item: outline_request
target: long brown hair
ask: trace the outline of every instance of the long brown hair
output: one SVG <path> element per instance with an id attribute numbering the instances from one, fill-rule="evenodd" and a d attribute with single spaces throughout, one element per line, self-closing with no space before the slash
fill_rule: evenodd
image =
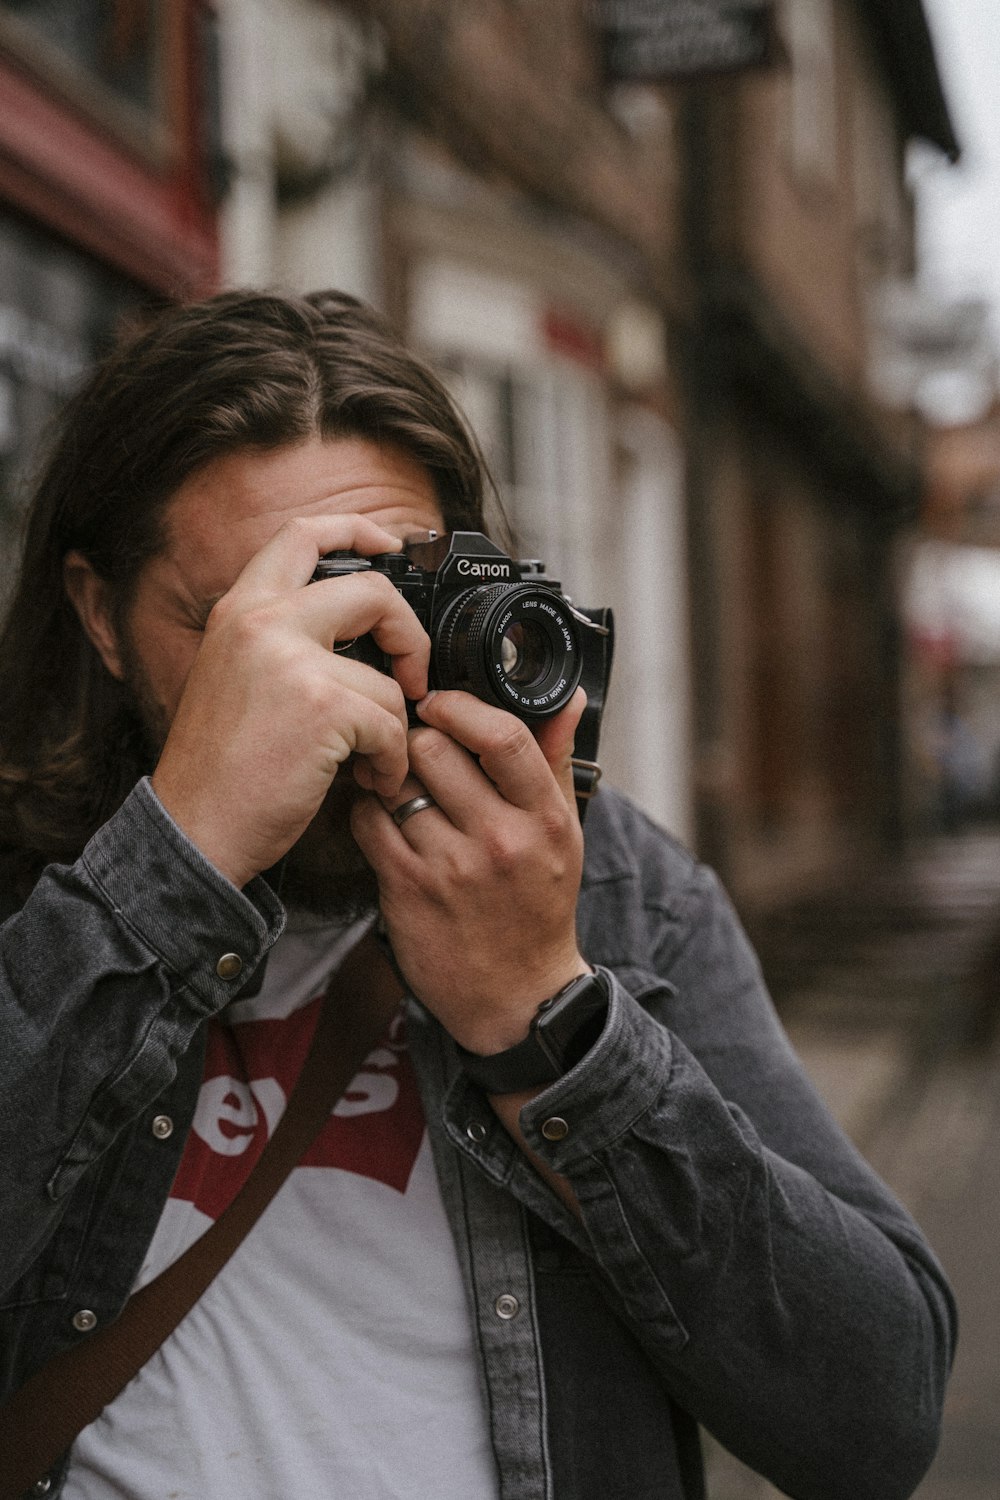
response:
<path id="1" fill-rule="evenodd" d="M 164 506 L 188 475 L 215 457 L 245 447 L 271 449 L 310 436 L 361 436 L 401 448 L 429 470 L 448 527 L 482 528 L 484 469 L 478 448 L 439 378 L 407 350 L 372 309 L 344 294 L 327 291 L 300 297 L 258 292 L 233 292 L 169 311 L 110 355 L 69 405 L 28 515 L 22 566 L 0 639 L 0 852 L 18 886 L 30 883 L 47 860 L 72 860 L 148 769 L 142 732 L 126 690 L 108 673 L 84 632 L 62 586 L 63 559 L 77 548 L 109 586 L 116 620 L 123 622 L 142 567 L 162 548 Z"/>

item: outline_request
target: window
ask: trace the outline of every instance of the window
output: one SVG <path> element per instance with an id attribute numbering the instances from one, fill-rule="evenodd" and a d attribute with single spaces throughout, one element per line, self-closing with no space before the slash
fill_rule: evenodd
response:
<path id="1" fill-rule="evenodd" d="M 463 354 L 446 360 L 446 375 L 482 446 L 514 536 L 517 554 L 544 559 L 548 573 L 570 584 L 575 595 L 590 602 L 597 597 L 600 575 L 593 519 L 603 511 L 610 487 L 607 400 L 601 380 L 567 360 L 520 366 Z"/>
<path id="2" fill-rule="evenodd" d="M 890 108 L 875 70 L 862 56 L 856 60 L 852 104 L 853 189 L 863 273 L 879 276 L 890 274 L 905 275 L 908 265 L 910 245 L 902 176 L 901 157 Z"/>
<path id="3" fill-rule="evenodd" d="M 832 187 L 836 181 L 837 163 L 836 54 L 833 0 L 784 0 L 784 30 L 791 60 L 790 117 L 790 149 L 794 174 L 804 183 Z"/>
<path id="4" fill-rule="evenodd" d="M 162 83 L 164 0 L 0 0 L 0 43 L 26 61 L 75 102 L 129 134 L 148 134 L 161 123 L 163 100 Z"/>
<path id="5" fill-rule="evenodd" d="M 28 481 L 37 464 L 54 417 L 81 380 L 92 360 L 105 348 L 124 315 L 139 306 L 141 295 L 131 284 L 43 231 L 5 214 L 0 214 L 0 493 L 0 598 L 4 594 L 14 562 Z"/>

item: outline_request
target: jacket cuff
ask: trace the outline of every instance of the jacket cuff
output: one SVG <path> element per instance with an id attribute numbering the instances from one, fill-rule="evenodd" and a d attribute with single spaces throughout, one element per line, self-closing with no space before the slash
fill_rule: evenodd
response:
<path id="1" fill-rule="evenodd" d="M 231 884 L 180 830 L 158 800 L 147 777 L 142 778 L 113 817 L 89 840 L 80 862 L 116 915 L 190 989 L 211 1013 L 235 997 L 284 928 L 285 910 L 267 883 L 258 876 L 241 891 Z"/>
<path id="2" fill-rule="evenodd" d="M 574 1164 L 599 1153 L 627 1131 L 661 1096 L 670 1073 L 672 1049 L 669 1031 L 653 1018 L 610 970 L 600 968 L 610 990 L 609 1012 L 602 1032 L 583 1059 L 568 1072 L 529 1101 L 520 1112 L 520 1124 L 529 1147 L 556 1172 L 568 1174 Z M 445 1125 L 451 1139 L 495 1178 L 502 1181 L 510 1174 L 512 1145 L 505 1131 L 470 1132 L 467 1123 L 479 1090 L 461 1074 L 450 1091 L 445 1106 Z M 662 996 L 673 993 L 671 985 L 652 976 L 641 976 L 649 982 L 641 985 L 644 999 L 655 988 Z M 559 1120 L 558 1138 L 553 1139 L 552 1120 Z"/>
<path id="3" fill-rule="evenodd" d="M 611 995 L 605 1029 L 583 1059 L 569 1072 L 527 1103 L 520 1113 L 520 1124 L 528 1145 L 555 1171 L 566 1174 L 580 1160 L 597 1155 L 628 1130 L 663 1094 L 664 1084 L 670 1075 L 672 1048 L 669 1031 L 646 1012 L 611 971 L 603 970 Z M 562 1122 L 554 1132 L 549 1122 L 556 1119 Z M 659 981 L 657 988 L 668 991 L 670 987 Z"/>

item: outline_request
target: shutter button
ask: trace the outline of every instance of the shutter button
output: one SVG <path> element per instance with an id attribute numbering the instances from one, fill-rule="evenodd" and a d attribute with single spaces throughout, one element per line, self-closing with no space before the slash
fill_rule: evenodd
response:
<path id="1" fill-rule="evenodd" d="M 232 980 L 238 977 L 243 967 L 243 961 L 238 954 L 231 952 L 222 955 L 216 965 L 217 975 L 224 980 Z"/>
<path id="2" fill-rule="evenodd" d="M 73 1315 L 72 1324 L 76 1331 L 83 1333 L 91 1331 L 96 1327 L 98 1321 L 95 1313 L 89 1309 L 80 1309 Z"/>

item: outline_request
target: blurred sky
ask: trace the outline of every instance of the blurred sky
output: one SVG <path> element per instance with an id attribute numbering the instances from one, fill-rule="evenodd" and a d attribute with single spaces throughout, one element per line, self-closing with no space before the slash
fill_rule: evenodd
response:
<path id="1" fill-rule="evenodd" d="M 923 0 L 934 40 L 941 76 L 963 156 L 952 167 L 940 153 L 928 147 L 914 150 L 911 161 L 912 180 L 917 192 L 917 223 L 920 278 L 930 288 L 948 297 L 981 297 L 990 304 L 990 329 L 994 348 L 1000 349 L 1000 0 Z M 1000 561 L 995 550 L 934 548 L 933 543 L 917 556 L 908 581 L 906 609 L 912 623 L 926 630 L 949 629 L 958 636 L 964 654 L 974 659 L 1000 661 Z M 946 395 L 938 416 L 946 420 L 950 401 L 958 399 L 950 414 L 961 421 L 965 399 L 960 389 Z M 976 398 L 964 414 L 972 416 Z"/>
<path id="2" fill-rule="evenodd" d="M 992 326 L 996 342 L 1000 344 L 1000 87 L 1000 0 L 924 0 L 946 93 L 963 154 L 957 166 L 949 166 L 939 152 L 917 152 L 912 166 L 918 193 L 918 229 L 923 275 L 929 284 L 947 293 L 988 297 L 992 305 Z"/>

